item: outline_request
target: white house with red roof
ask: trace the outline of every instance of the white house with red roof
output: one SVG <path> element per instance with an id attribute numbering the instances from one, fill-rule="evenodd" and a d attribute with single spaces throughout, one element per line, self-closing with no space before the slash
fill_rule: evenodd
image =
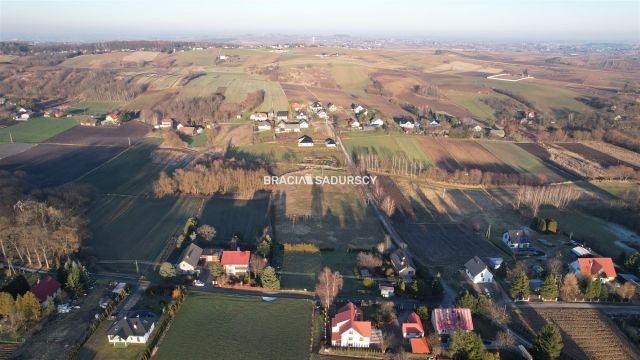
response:
<path id="1" fill-rule="evenodd" d="M 457 331 L 465 331 L 463 332 L 473 331 L 473 326 L 471 310 L 467 308 L 435 308 L 432 313 L 432 326 L 439 335 L 446 334 L 450 335 Z"/>
<path id="2" fill-rule="evenodd" d="M 570 269 L 572 269 L 578 279 L 592 278 L 599 279 L 603 282 L 608 282 L 614 280 L 617 275 L 614 264 L 611 258 L 578 258 L 576 261 L 570 264 Z"/>
<path id="3" fill-rule="evenodd" d="M 59 295 L 61 291 L 61 287 L 60 283 L 51 276 L 47 275 L 42 279 L 30 290 L 36 297 L 40 303 L 43 308 L 47 306 L 47 300 L 50 296 L 53 300 Z"/>
<path id="4" fill-rule="evenodd" d="M 249 268 L 250 255 L 250 251 L 228 251 L 224 250 L 222 254 L 221 263 L 223 266 L 227 275 L 237 275 L 247 273 Z"/>
<path id="5" fill-rule="evenodd" d="M 404 338 L 408 338 L 423 337 L 425 334 L 421 319 L 414 311 L 409 316 L 406 322 L 402 323 L 402 332 Z"/>
<path id="6" fill-rule="evenodd" d="M 331 323 L 332 327 L 331 340 L 332 346 L 341 347 L 354 347 L 367 348 L 370 346 L 372 331 L 371 321 L 362 321 L 363 317 L 363 311 L 351 302 L 350 302 L 338 310 Z"/>

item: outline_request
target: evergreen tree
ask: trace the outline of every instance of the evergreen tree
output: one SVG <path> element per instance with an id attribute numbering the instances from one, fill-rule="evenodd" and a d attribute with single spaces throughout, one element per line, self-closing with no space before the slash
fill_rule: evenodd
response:
<path id="1" fill-rule="evenodd" d="M 449 349 L 456 359 L 481 360 L 484 352 L 484 347 L 480 336 L 474 332 L 470 332 L 456 331 L 451 338 L 451 343 Z"/>
<path id="2" fill-rule="evenodd" d="M 525 271 L 520 271 L 516 276 L 511 285 L 511 289 L 510 294 L 515 299 L 521 299 L 528 298 L 530 293 L 529 279 L 528 278 Z"/>
<path id="3" fill-rule="evenodd" d="M 423 321 L 428 321 L 429 319 L 429 312 L 427 307 L 423 305 L 422 305 L 417 308 L 416 313 L 420 318 Z"/>
<path id="4" fill-rule="evenodd" d="M 559 327 L 554 324 L 547 324 L 541 328 L 541 329 L 536 335 L 533 342 L 535 351 L 537 355 L 536 359 L 551 360 L 555 359 L 559 357 L 563 347 L 563 343 Z"/>
<path id="5" fill-rule="evenodd" d="M 210 268 L 211 274 L 215 277 L 217 277 L 223 274 L 224 272 L 224 268 L 221 263 L 217 262 L 216 262 L 212 264 L 211 264 Z"/>
<path id="6" fill-rule="evenodd" d="M 558 288 L 555 280 L 555 276 L 549 274 L 545 279 L 540 289 L 540 294 L 544 300 L 552 300 L 558 298 Z"/>
<path id="7" fill-rule="evenodd" d="M 601 296 L 602 292 L 602 284 L 598 279 L 594 279 L 590 278 L 586 280 L 585 298 L 589 299 L 593 299 L 598 298 Z"/>
<path id="8" fill-rule="evenodd" d="M 0 292 L 0 316 L 7 316 L 11 315 L 15 313 L 16 309 L 15 301 L 12 295 L 6 292 Z"/>
<path id="9" fill-rule="evenodd" d="M 406 288 L 406 283 L 401 279 L 398 284 L 398 289 L 400 293 L 401 293 L 405 292 Z"/>
<path id="10" fill-rule="evenodd" d="M 67 292 L 72 296 L 70 297 L 76 298 L 85 291 L 82 285 L 81 278 L 81 273 L 80 269 L 76 264 L 72 263 L 69 268 L 67 272 L 67 279 L 65 284 L 65 288 Z"/>
<path id="11" fill-rule="evenodd" d="M 44 317 L 45 316 L 48 316 L 54 313 L 55 313 L 56 310 L 55 305 L 53 300 L 50 295 L 48 298 L 47 296 L 47 303 L 46 307 L 43 312 Z"/>
<path id="12" fill-rule="evenodd" d="M 266 240 L 262 240 L 258 245 L 256 250 L 261 256 L 265 258 L 270 254 L 271 250 L 271 243 Z"/>
<path id="13" fill-rule="evenodd" d="M 467 308 L 471 309 L 475 314 L 477 306 L 477 302 L 476 298 L 467 291 L 466 291 L 457 299 L 456 304 L 456 306 L 462 308 Z"/>
<path id="14" fill-rule="evenodd" d="M 27 321 L 34 321 L 40 319 L 41 309 L 40 304 L 38 300 L 33 293 L 29 291 L 22 296 L 18 296 L 19 302 L 19 310 L 22 315 L 23 319 Z"/>
<path id="15" fill-rule="evenodd" d="M 272 266 L 267 266 L 263 271 L 260 277 L 260 281 L 263 287 L 269 289 L 276 290 L 280 290 L 280 282 L 277 277 L 274 270 Z"/>

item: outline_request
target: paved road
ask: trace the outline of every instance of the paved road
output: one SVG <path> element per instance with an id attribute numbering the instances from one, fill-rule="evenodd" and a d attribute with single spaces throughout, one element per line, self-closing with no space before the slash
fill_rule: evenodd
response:
<path id="1" fill-rule="evenodd" d="M 622 312 L 627 313 L 633 313 L 640 314 L 640 305 L 624 303 L 586 303 L 564 302 L 517 302 L 513 305 L 519 308 L 553 309 L 591 309 L 600 310 L 606 312 L 614 312 L 618 313 Z"/>

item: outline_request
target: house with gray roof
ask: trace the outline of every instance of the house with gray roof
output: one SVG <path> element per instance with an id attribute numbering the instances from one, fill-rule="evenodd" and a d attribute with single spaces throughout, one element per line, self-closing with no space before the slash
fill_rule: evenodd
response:
<path id="1" fill-rule="evenodd" d="M 176 265 L 176 269 L 178 273 L 185 274 L 191 274 L 195 273 L 199 261 L 203 251 L 203 249 L 196 245 L 192 243 L 183 251 Z"/>
<path id="2" fill-rule="evenodd" d="M 472 282 L 476 284 L 483 283 L 491 283 L 493 280 L 493 274 L 489 270 L 487 266 L 477 255 L 472 258 L 465 265 L 465 272 Z"/>
<path id="3" fill-rule="evenodd" d="M 391 252 L 390 258 L 392 266 L 398 275 L 403 279 L 406 284 L 411 283 L 415 275 L 416 269 L 412 261 L 407 253 L 404 249 L 399 249 L 392 253 Z"/>
<path id="4" fill-rule="evenodd" d="M 156 314 L 146 311 L 132 311 L 114 322 L 107 332 L 108 342 L 114 344 L 114 347 L 126 347 L 130 344 L 143 344 L 147 342 L 156 325 L 158 318 Z"/>
<path id="5" fill-rule="evenodd" d="M 503 243 L 511 249 L 520 249 L 527 248 L 531 247 L 531 243 L 529 231 L 525 229 L 519 229 L 515 230 L 509 230 L 503 234 L 502 239 Z"/>

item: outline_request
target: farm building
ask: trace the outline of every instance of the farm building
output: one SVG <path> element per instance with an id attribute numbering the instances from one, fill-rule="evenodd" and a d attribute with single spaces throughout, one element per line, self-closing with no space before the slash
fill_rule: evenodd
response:
<path id="1" fill-rule="evenodd" d="M 570 264 L 570 268 L 575 274 L 578 279 L 584 279 L 589 278 L 600 279 L 601 282 L 608 282 L 614 280 L 617 275 L 614 264 L 611 258 L 578 258 L 577 260 Z"/>
<path id="2" fill-rule="evenodd" d="M 338 110 L 337 106 L 336 105 L 332 103 L 328 103 L 327 105 L 327 109 L 331 112 L 334 112 Z"/>
<path id="3" fill-rule="evenodd" d="M 131 312 L 119 319 L 111 326 L 107 332 L 108 341 L 114 344 L 114 347 L 126 347 L 130 344 L 142 344 L 146 343 L 154 329 L 158 319 L 156 314 L 146 311 L 134 311 L 136 312 Z"/>
<path id="4" fill-rule="evenodd" d="M 119 124 L 119 116 L 118 112 L 114 112 L 116 111 L 110 113 L 105 116 L 105 122 L 109 123 L 110 124 Z"/>
<path id="5" fill-rule="evenodd" d="M 154 128 L 159 129 L 169 128 L 173 128 L 174 124 L 174 120 L 170 118 L 162 118 L 154 127 Z"/>
<path id="6" fill-rule="evenodd" d="M 281 121 L 277 124 L 276 131 L 278 133 L 283 133 L 300 132 L 300 125 L 297 123 L 287 122 Z"/>
<path id="7" fill-rule="evenodd" d="M 315 112 L 317 112 L 321 110 L 323 110 L 322 104 L 320 102 L 316 101 L 310 105 L 310 109 Z"/>
<path id="8" fill-rule="evenodd" d="M 256 112 L 250 115 L 250 120 L 259 121 L 266 121 L 269 119 L 268 114 L 269 113 L 263 112 Z"/>
<path id="9" fill-rule="evenodd" d="M 418 338 L 410 338 L 411 352 L 414 354 L 428 354 L 430 353 L 430 349 L 427 341 L 425 337 L 422 337 Z"/>
<path id="10" fill-rule="evenodd" d="M 221 263 L 223 266 L 227 275 L 238 275 L 246 273 L 248 269 L 250 258 L 250 251 L 223 251 L 222 254 Z"/>
<path id="11" fill-rule="evenodd" d="M 222 251 L 221 249 L 205 248 L 202 252 L 200 256 L 200 260 L 207 262 L 217 263 L 220 262 Z"/>
<path id="12" fill-rule="evenodd" d="M 406 322 L 402 323 L 402 333 L 404 338 L 411 338 L 424 337 L 425 334 L 421 318 L 413 311 L 409 316 Z"/>
<path id="13" fill-rule="evenodd" d="M 377 127 L 380 127 L 384 125 L 384 121 L 383 120 L 379 118 L 374 118 L 376 119 L 371 120 L 370 125 Z"/>
<path id="14" fill-rule="evenodd" d="M 390 258 L 392 265 L 398 276 L 402 277 L 405 283 L 411 283 L 415 274 L 415 266 L 410 258 L 403 249 L 398 249 L 390 255 Z"/>
<path id="15" fill-rule="evenodd" d="M 467 308 L 437 308 L 433 310 L 431 318 L 433 327 L 438 334 L 438 335 L 447 334 L 451 335 L 456 331 L 473 331 L 473 325 L 471 313 L 471 310 Z"/>
<path id="16" fill-rule="evenodd" d="M 590 251 L 585 248 L 581 246 L 577 246 L 571 249 L 572 254 L 579 258 L 584 257 L 591 257 L 593 256 Z"/>
<path id="17" fill-rule="evenodd" d="M 332 318 L 331 340 L 332 346 L 345 347 L 355 347 L 368 348 L 370 345 L 372 330 L 371 322 L 367 321 L 362 321 L 363 317 L 363 311 L 351 302 L 337 311 L 336 315 Z"/>
<path id="18" fill-rule="evenodd" d="M 530 248 L 531 244 L 530 236 L 528 230 L 524 229 L 518 230 L 510 230 L 504 233 L 502 237 L 502 242 L 506 245 L 511 249 L 517 249 Z"/>
<path id="19" fill-rule="evenodd" d="M 61 292 L 61 287 L 60 283 L 51 276 L 47 275 L 43 279 L 39 280 L 37 284 L 30 290 L 36 297 L 44 309 L 47 305 L 47 300 L 50 296 L 54 300 Z"/>
<path id="20" fill-rule="evenodd" d="M 272 129 L 271 123 L 268 121 L 262 121 L 257 123 L 257 127 L 258 131 L 267 131 Z"/>
<path id="21" fill-rule="evenodd" d="M 298 147 L 312 147 L 314 146 L 313 139 L 307 135 L 304 135 L 298 139 Z"/>
<path id="22" fill-rule="evenodd" d="M 348 126 L 352 128 L 360 128 L 361 124 L 360 123 L 357 119 L 353 118 L 350 118 L 348 121 Z"/>
<path id="23" fill-rule="evenodd" d="M 202 254 L 203 249 L 196 245 L 192 243 L 183 251 L 176 265 L 176 269 L 178 273 L 187 274 L 192 274 L 196 272 L 196 268 Z"/>
<path id="24" fill-rule="evenodd" d="M 182 127 L 178 127 L 178 132 L 188 136 L 194 136 L 196 133 L 196 128 L 191 126 L 180 126 Z"/>
<path id="25" fill-rule="evenodd" d="M 30 119 L 31 113 L 24 112 L 26 113 L 21 113 L 15 116 L 14 120 L 19 121 L 26 121 Z"/>
<path id="26" fill-rule="evenodd" d="M 402 128 L 406 130 L 407 129 L 411 129 L 415 128 L 416 125 L 414 120 L 402 118 L 398 120 L 398 125 Z"/>
<path id="27" fill-rule="evenodd" d="M 366 111 L 366 109 L 362 106 L 358 104 L 351 104 L 351 108 L 353 112 L 357 115 Z"/>
<path id="28" fill-rule="evenodd" d="M 491 283 L 493 280 L 493 274 L 489 270 L 487 266 L 477 255 L 472 258 L 465 265 L 465 272 L 472 282 L 476 284 L 481 283 Z"/>
<path id="29" fill-rule="evenodd" d="M 334 148 L 336 147 L 336 143 L 332 138 L 328 138 L 325 140 L 325 144 L 327 148 Z"/>

